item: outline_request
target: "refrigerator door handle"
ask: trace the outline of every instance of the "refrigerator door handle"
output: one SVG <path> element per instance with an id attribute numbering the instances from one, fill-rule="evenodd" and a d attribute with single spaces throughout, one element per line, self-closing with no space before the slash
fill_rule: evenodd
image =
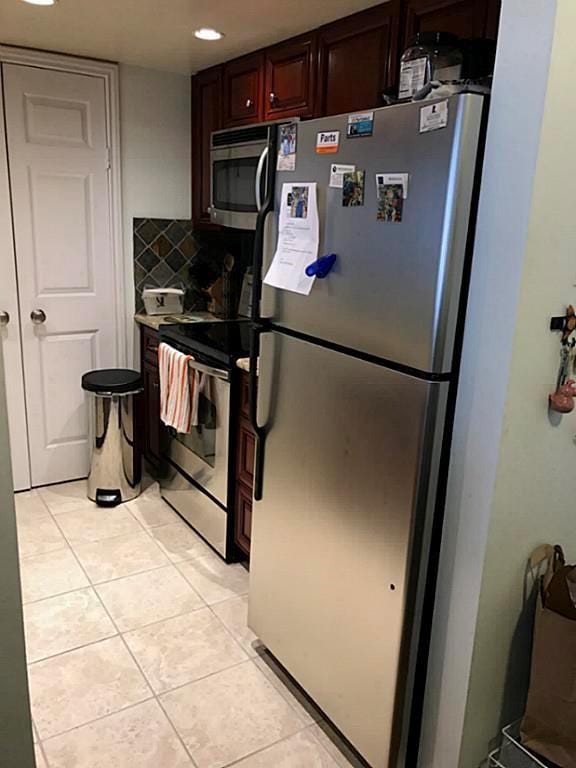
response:
<path id="1" fill-rule="evenodd" d="M 257 210 L 260 211 L 262 207 L 261 192 L 261 184 L 264 165 L 269 154 L 269 146 L 266 146 L 262 152 L 259 159 L 255 179 L 255 197 Z"/>
<path id="2" fill-rule="evenodd" d="M 256 323 L 260 321 L 260 302 L 262 290 L 262 270 L 265 226 L 268 213 L 273 210 L 275 185 L 276 163 L 268 162 L 266 166 L 266 196 L 258 211 L 253 250 L 253 280 L 251 320 Z M 277 149 L 277 125 L 272 125 L 269 129 L 268 147 L 263 151 L 271 158 L 275 158 Z M 261 184 L 257 182 L 258 190 Z"/>
<path id="3" fill-rule="evenodd" d="M 259 502 L 262 498 L 263 488 L 263 473 L 265 442 L 268 428 L 259 424 L 257 410 L 258 378 L 258 363 L 260 351 L 260 338 L 262 334 L 270 331 L 261 326 L 253 325 L 251 330 L 250 351 L 249 396 L 249 412 L 251 425 L 255 435 L 254 484 L 254 499 Z"/>

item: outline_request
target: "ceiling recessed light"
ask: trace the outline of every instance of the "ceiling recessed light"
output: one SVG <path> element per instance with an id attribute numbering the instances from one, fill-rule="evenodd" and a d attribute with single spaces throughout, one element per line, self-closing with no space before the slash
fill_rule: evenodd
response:
<path id="1" fill-rule="evenodd" d="M 194 34 L 196 38 L 203 40 L 211 41 L 215 41 L 220 40 L 223 36 L 223 34 L 214 29 L 210 28 L 202 28 L 195 30 Z"/>
<path id="2" fill-rule="evenodd" d="M 25 3 L 41 6 L 50 6 L 56 4 L 57 0 L 24 0 Z"/>

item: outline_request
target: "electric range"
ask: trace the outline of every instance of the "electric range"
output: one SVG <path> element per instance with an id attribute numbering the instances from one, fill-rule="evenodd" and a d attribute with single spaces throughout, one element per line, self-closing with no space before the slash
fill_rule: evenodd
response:
<path id="1" fill-rule="evenodd" d="M 196 382 L 196 398 L 197 423 L 185 434 L 168 427 L 168 436 L 163 445 L 160 478 L 161 495 L 225 560 L 230 561 L 234 556 L 233 533 L 233 460 L 234 431 L 236 419 L 232 418 L 233 409 L 237 406 L 235 398 L 239 388 L 233 385 L 240 373 L 235 364 L 237 359 L 249 356 L 250 321 L 224 321 L 161 326 L 159 341 L 191 356 L 188 369 Z"/>

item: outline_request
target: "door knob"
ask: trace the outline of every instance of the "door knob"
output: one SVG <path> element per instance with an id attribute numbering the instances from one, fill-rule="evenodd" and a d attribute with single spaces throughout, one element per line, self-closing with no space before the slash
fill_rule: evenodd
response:
<path id="1" fill-rule="evenodd" d="M 6 311 L 0 311 L 0 327 L 4 327 L 8 325 L 10 321 L 10 316 L 8 312 Z"/>
<path id="2" fill-rule="evenodd" d="M 30 318 L 34 324 L 43 324 L 46 320 L 46 316 L 45 312 L 41 309 L 36 309 L 31 311 Z"/>

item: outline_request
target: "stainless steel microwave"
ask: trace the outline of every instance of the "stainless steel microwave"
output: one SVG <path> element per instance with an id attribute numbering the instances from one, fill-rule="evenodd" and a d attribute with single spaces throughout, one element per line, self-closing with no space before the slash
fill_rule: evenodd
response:
<path id="1" fill-rule="evenodd" d="M 229 129 L 213 132 L 211 136 L 211 195 L 210 216 L 212 222 L 227 227 L 248 230 L 255 230 L 259 208 L 266 196 L 267 162 L 275 162 L 275 158 L 269 158 L 270 127 L 276 123 L 266 123 L 241 128 Z"/>

